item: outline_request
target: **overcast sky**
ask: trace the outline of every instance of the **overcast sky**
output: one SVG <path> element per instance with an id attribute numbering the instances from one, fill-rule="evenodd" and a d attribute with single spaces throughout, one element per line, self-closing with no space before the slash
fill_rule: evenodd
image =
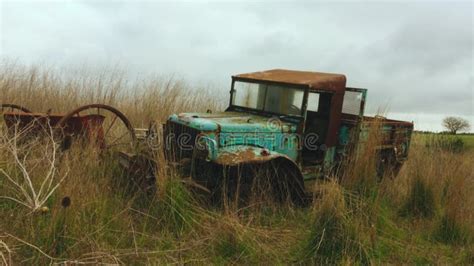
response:
<path id="1" fill-rule="evenodd" d="M 35 1 L 1 2 L 1 56 L 18 59 L 28 64 L 41 63 L 60 65 L 78 65 L 86 63 L 92 65 L 120 64 L 132 73 L 157 73 L 178 75 L 192 82 L 211 83 L 223 90 L 228 90 L 231 74 L 277 68 L 343 73 L 347 76 L 349 86 L 368 88 L 368 111 L 372 113 L 380 107 L 388 110 L 393 117 L 416 121 L 418 129 L 440 130 L 441 119 L 448 114 L 462 116 L 474 123 L 473 72 L 474 57 L 473 28 L 473 2 L 426 2 L 412 3 L 403 1 L 387 3 L 363 2 L 328 3 L 318 2 L 257 2 L 253 1 L 215 2 L 87 1 Z"/>

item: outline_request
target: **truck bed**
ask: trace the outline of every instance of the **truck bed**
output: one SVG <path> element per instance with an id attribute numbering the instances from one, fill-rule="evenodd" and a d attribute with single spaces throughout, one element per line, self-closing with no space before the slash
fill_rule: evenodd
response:
<path id="1" fill-rule="evenodd" d="M 393 149 L 395 153 L 397 161 L 403 161 L 407 159 L 408 153 L 408 149 L 410 145 L 411 137 L 414 128 L 413 123 L 409 122 L 390 119 L 384 117 L 378 116 L 372 117 L 368 116 L 364 116 L 362 123 L 361 134 L 362 134 L 369 129 L 374 126 L 381 127 L 381 137 L 380 149 Z"/>
<path id="2" fill-rule="evenodd" d="M 410 145 L 411 137 L 413 129 L 413 123 L 409 122 L 390 119 L 380 116 L 365 116 L 361 119 L 357 116 L 344 114 L 341 120 L 343 125 L 349 127 L 351 131 L 359 129 L 360 133 L 354 132 L 358 139 L 355 143 L 362 143 L 367 140 L 368 132 L 371 127 L 381 127 L 380 145 L 379 149 L 390 149 L 394 150 L 397 156 L 397 160 L 404 161 L 408 154 L 408 148 Z"/>

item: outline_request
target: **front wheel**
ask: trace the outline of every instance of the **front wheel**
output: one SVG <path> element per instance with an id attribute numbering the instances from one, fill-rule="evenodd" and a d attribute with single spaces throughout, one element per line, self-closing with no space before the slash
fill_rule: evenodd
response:
<path id="1" fill-rule="evenodd" d="M 303 206 L 306 202 L 303 179 L 298 168 L 283 159 L 276 159 L 271 161 L 263 163 L 249 163 L 236 166 L 222 166 L 211 164 L 202 174 L 198 173 L 194 174 L 194 179 L 205 183 L 208 188 L 211 192 L 213 202 L 233 203 L 240 206 L 259 205 L 282 205 L 287 204 L 295 206 Z"/>

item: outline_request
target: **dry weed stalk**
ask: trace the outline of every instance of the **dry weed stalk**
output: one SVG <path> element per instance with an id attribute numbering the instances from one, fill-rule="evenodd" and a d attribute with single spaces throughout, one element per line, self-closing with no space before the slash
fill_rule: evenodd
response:
<path id="1" fill-rule="evenodd" d="M 7 244 L 4 241 L 0 240 L 0 264 L 3 265 L 12 265 L 11 250 Z"/>
<path id="2" fill-rule="evenodd" d="M 14 132 L 0 132 L 0 144 L 2 148 L 6 153 L 8 161 L 0 167 L 0 172 L 7 181 L 14 195 L 10 196 L 6 195 L 0 195 L 0 198 L 10 200 L 36 211 L 42 208 L 46 202 L 65 179 L 68 173 L 67 172 L 60 176 L 57 168 L 59 144 L 54 140 L 53 129 L 49 126 L 46 134 L 40 138 L 36 138 L 32 140 L 26 140 L 22 138 L 27 128 L 20 131 L 16 127 Z M 40 185 L 34 183 L 37 179 L 40 183 Z"/>

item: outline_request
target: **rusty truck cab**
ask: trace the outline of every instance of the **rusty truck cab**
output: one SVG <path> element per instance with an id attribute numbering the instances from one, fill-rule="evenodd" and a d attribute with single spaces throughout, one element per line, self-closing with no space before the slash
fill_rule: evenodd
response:
<path id="1" fill-rule="evenodd" d="M 308 166 L 321 165 L 326 162 L 332 163 L 339 141 L 338 134 L 343 116 L 343 106 L 346 89 L 346 76 L 339 74 L 276 69 L 265 71 L 236 75 L 232 77 L 232 84 L 230 106 L 228 110 L 235 111 L 233 97 L 235 84 L 242 81 L 259 84 L 271 84 L 276 86 L 302 90 L 302 109 L 293 111 L 294 115 L 302 118 L 298 120 L 298 132 L 296 132 L 300 137 L 298 153 L 298 164 L 304 167 Z M 358 117 L 363 114 L 363 106 L 358 106 L 360 111 L 353 115 L 344 115 L 345 119 L 357 121 Z M 271 91 L 269 90 L 264 93 L 279 93 L 275 90 Z M 280 97 L 289 97 L 279 92 Z M 286 102 L 285 98 L 282 102 Z"/>

